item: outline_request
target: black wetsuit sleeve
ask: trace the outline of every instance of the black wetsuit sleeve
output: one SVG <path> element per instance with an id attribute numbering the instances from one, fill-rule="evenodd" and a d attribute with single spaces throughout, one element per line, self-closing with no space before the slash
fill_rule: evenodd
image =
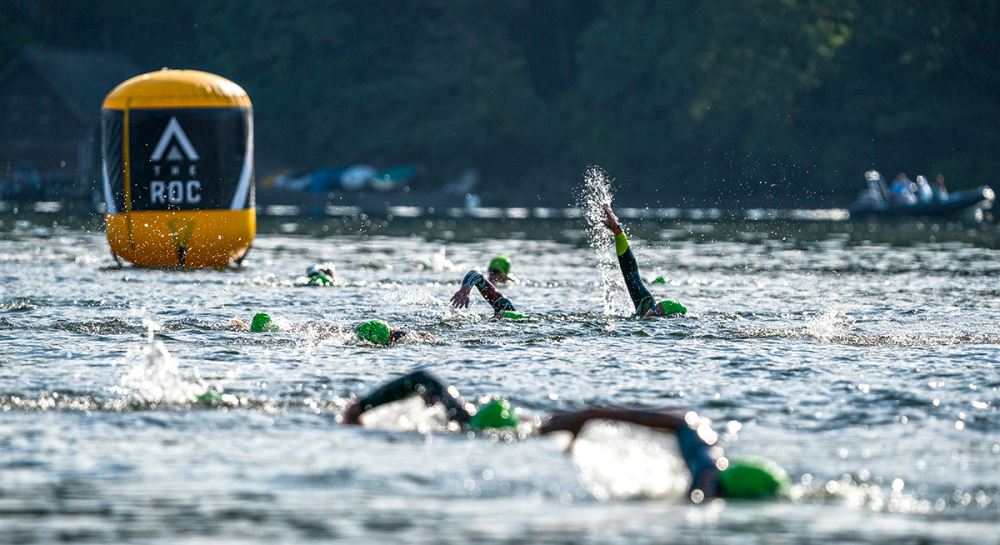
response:
<path id="1" fill-rule="evenodd" d="M 491 306 L 497 315 L 505 311 L 517 311 L 514 306 L 489 280 L 475 270 L 470 270 L 463 279 L 462 284 L 463 287 L 476 287 L 484 298 Z"/>
<path id="2" fill-rule="evenodd" d="M 616 233 L 615 238 L 619 264 L 622 272 L 629 295 L 635 307 L 637 314 L 643 314 L 655 305 L 655 300 L 640 276 L 638 265 L 627 239 L 623 233 Z"/>
<path id="3" fill-rule="evenodd" d="M 471 415 L 455 390 L 445 384 L 432 374 L 422 370 L 418 370 L 393 380 L 381 386 L 360 399 L 356 403 L 364 412 L 379 406 L 406 399 L 415 395 L 419 395 L 429 404 L 440 403 L 445 409 L 449 419 L 465 425 L 470 420 Z"/>
<path id="4" fill-rule="evenodd" d="M 714 497 L 718 495 L 717 473 L 718 473 L 715 460 L 711 454 L 711 446 L 698 436 L 697 432 L 686 426 L 680 426 L 675 433 L 678 441 L 679 451 L 692 476 L 692 481 L 689 489 L 689 493 L 697 489 L 702 490 L 706 497 Z"/>
<path id="5" fill-rule="evenodd" d="M 475 270 L 469 270 L 463 278 L 462 283 L 462 287 L 479 287 L 485 280 L 484 276 Z"/>

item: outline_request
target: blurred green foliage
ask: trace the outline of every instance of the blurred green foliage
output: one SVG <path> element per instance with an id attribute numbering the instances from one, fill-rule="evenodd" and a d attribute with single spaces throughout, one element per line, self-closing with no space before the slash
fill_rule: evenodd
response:
<path id="1" fill-rule="evenodd" d="M 264 170 L 285 166 L 304 168 L 366 162 L 381 166 L 412 161 L 426 166 L 425 184 L 437 184 L 474 165 L 487 180 L 526 197 L 566 195 L 589 163 L 603 164 L 636 199 L 665 205 L 697 202 L 810 204 L 843 197 L 860 187 L 863 170 L 879 167 L 887 177 L 907 168 L 910 175 L 944 172 L 954 187 L 994 181 L 1000 139 L 1000 3 L 944 0 L 873 2 L 858 0 L 675 0 L 620 0 L 455 2 L 450 0 L 276 1 L 175 0 L 168 2 L 33 0 L 0 0 L 0 64 L 28 45 L 101 48 L 124 52 L 148 70 L 164 66 L 205 69 L 229 77 L 247 88 L 255 104 L 259 157 Z"/>

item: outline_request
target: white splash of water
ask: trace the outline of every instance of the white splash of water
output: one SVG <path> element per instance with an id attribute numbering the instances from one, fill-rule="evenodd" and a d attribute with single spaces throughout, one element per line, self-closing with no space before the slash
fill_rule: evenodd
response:
<path id="1" fill-rule="evenodd" d="M 601 281 L 604 311 L 605 315 L 627 316 L 631 314 L 632 308 L 627 296 L 627 291 L 617 263 L 613 238 L 603 224 L 604 217 L 603 206 L 612 203 L 613 197 L 611 186 L 612 181 L 606 172 L 598 166 L 591 166 L 586 170 L 583 185 L 577 196 L 577 204 L 587 222 L 587 232 L 590 245 L 594 250 Z"/>
<path id="2" fill-rule="evenodd" d="M 418 269 L 434 272 L 455 272 L 462 268 L 447 258 L 446 253 L 446 248 L 442 246 L 429 259 L 424 261 L 419 264 Z"/>
<path id="3" fill-rule="evenodd" d="M 292 332 L 297 331 L 300 329 L 288 319 L 284 317 L 276 315 L 272 315 L 272 325 L 280 332 Z"/>
<path id="4" fill-rule="evenodd" d="M 139 359 L 120 380 L 120 387 L 112 389 L 118 394 L 129 399 L 149 403 L 189 403 L 208 388 L 195 371 L 187 374 L 180 369 L 180 362 L 171 356 L 163 343 L 155 340 L 155 333 L 161 327 L 154 321 L 144 315 L 142 324 L 147 330 L 147 343 L 137 353 L 131 351 L 130 358 Z"/>
<path id="5" fill-rule="evenodd" d="M 679 499 L 684 497 L 690 484 L 690 474 L 679 454 L 674 435 L 658 432 L 627 424 L 598 421 L 589 424 L 578 438 L 573 449 L 573 460 L 581 470 L 581 479 L 590 492 L 599 500 L 642 497 Z"/>
<path id="6" fill-rule="evenodd" d="M 436 307 L 450 306 L 447 298 L 442 299 L 440 292 L 435 289 L 415 285 L 386 282 L 382 284 L 382 288 L 377 294 L 375 299 L 380 307 L 386 307 L 392 309 L 398 309 L 412 306 L 416 310 L 425 310 Z M 459 285 L 456 281 L 455 288 Z"/>
<path id="7" fill-rule="evenodd" d="M 835 305 L 826 309 L 820 314 L 812 319 L 806 324 L 805 331 L 808 335 L 823 341 L 830 341 L 836 338 L 846 335 L 854 322 L 854 319 L 842 311 L 842 309 Z"/>
<path id="8" fill-rule="evenodd" d="M 811 474 L 804 476 L 802 483 L 793 487 L 792 494 L 793 500 L 802 500 L 810 502 L 828 502 L 832 500 L 839 500 L 851 508 L 882 512 L 909 514 L 926 514 L 945 509 L 948 503 L 942 498 L 933 501 L 905 490 L 906 484 L 902 478 L 895 478 L 882 484 L 868 481 L 869 471 L 863 468 L 859 473 L 842 475 L 839 480 L 813 481 Z M 985 508 L 989 502 L 988 497 L 984 496 L 978 507 Z M 961 488 L 958 488 L 956 500 L 961 496 Z"/>
<path id="9" fill-rule="evenodd" d="M 326 344 L 330 344 L 336 346 L 343 346 L 355 341 L 356 339 L 354 332 L 350 324 L 330 324 L 322 322 L 313 322 L 303 326 L 300 331 L 301 335 L 296 345 L 304 351 L 307 358 L 311 358 L 316 347 Z"/>
<path id="10" fill-rule="evenodd" d="M 443 431 L 448 429 L 448 422 L 443 408 L 438 403 L 428 407 L 420 397 L 416 396 L 401 401 L 384 405 L 365 412 L 362 418 L 366 427 L 395 431 L 414 431 L 425 434 L 435 431 Z"/>

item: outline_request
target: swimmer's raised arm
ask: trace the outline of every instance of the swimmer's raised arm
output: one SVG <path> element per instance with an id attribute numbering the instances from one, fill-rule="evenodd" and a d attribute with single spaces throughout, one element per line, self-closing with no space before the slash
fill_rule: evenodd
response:
<path id="1" fill-rule="evenodd" d="M 619 222 L 610 205 L 605 203 L 604 208 L 605 215 L 604 224 L 614 235 L 616 253 L 629 295 L 635 307 L 637 315 L 643 316 L 657 303 L 647 288 L 640 275 L 638 265 L 625 234 L 622 229 Z"/>
<path id="2" fill-rule="evenodd" d="M 566 448 L 571 448 L 575 440 L 589 420 L 605 420 L 625 422 L 656 429 L 675 431 L 686 425 L 683 416 L 676 413 L 658 410 L 649 410 L 606 407 L 590 407 L 583 410 L 554 414 L 539 428 L 539 432 L 544 435 L 559 431 L 568 431 L 571 435 L 570 445 Z"/>
<path id="3" fill-rule="evenodd" d="M 635 308 L 635 316 L 665 316 L 675 314 L 684 314 L 687 310 L 684 306 L 674 301 L 666 300 L 657 303 L 653 296 L 646 286 L 640 275 L 638 264 L 632 251 L 627 237 L 623 231 L 617 218 L 609 204 L 604 204 L 605 215 L 604 224 L 614 235 L 616 253 L 629 295 Z"/>
<path id="4" fill-rule="evenodd" d="M 516 310 L 512 303 L 486 278 L 476 270 L 470 270 L 464 277 L 460 288 L 451 298 L 452 305 L 458 308 L 468 308 L 470 301 L 469 295 L 472 287 L 476 287 L 494 310 L 495 314 L 498 315 L 505 311 L 514 311 Z"/>
<path id="5" fill-rule="evenodd" d="M 360 425 L 360 416 L 365 412 L 382 405 L 406 399 L 415 395 L 420 395 L 428 406 L 439 403 L 445 408 L 448 418 L 461 424 L 465 424 L 470 420 L 471 415 L 455 388 L 447 385 L 430 373 L 422 370 L 418 370 L 388 382 L 366 395 L 358 399 L 344 412 L 343 424 Z"/>

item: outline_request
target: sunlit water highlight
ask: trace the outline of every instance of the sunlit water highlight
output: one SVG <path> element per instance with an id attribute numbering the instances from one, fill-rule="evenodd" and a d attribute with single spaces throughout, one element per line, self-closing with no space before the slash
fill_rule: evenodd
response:
<path id="1" fill-rule="evenodd" d="M 309 220 L 290 219 L 309 236 L 263 234 L 242 271 L 177 272 L 111 268 L 103 234 L 27 223 L 3 230 L 0 240 L 0 509 L 3 542 L 184 543 L 188 542 L 553 543 L 822 542 L 980 543 L 993 541 L 1000 512 L 1000 374 L 997 370 L 1000 306 L 998 251 L 964 242 L 884 242 L 885 232 L 866 237 L 790 230 L 777 236 L 731 224 L 682 224 L 637 218 L 629 221 L 644 277 L 667 276 L 653 292 L 685 303 L 691 311 L 687 318 L 636 322 L 608 309 L 597 253 L 582 221 L 575 232 L 498 230 L 494 224 L 464 223 L 458 235 L 436 225 L 407 236 L 325 236 Z M 565 437 L 539 438 L 530 433 L 545 413 L 594 403 L 689 406 L 713 419 L 730 453 L 770 456 L 786 467 L 798 483 L 794 503 L 689 505 L 678 499 L 685 481 L 669 437 L 621 426 L 601 425 L 588 430 L 572 456 L 564 455 Z M 468 395 L 506 394 L 521 411 L 524 423 L 518 433 L 478 436 L 447 432 L 440 412 L 412 403 L 373 414 L 366 429 L 343 427 L 336 421 L 351 397 L 416 366 L 426 366 Z M 494 323 L 483 300 L 460 312 L 446 304 L 466 268 L 481 267 L 496 253 L 511 255 L 519 282 L 502 290 L 532 317 L 524 323 Z M 438 339 L 382 349 L 357 344 L 349 333 L 354 323 L 375 316 Z M 295 282 L 309 264 L 325 260 L 338 266 L 335 288 L 305 288 Z M 287 321 L 283 332 L 255 336 L 233 324 L 263 310 Z M 207 402 L 194 399 L 207 389 L 221 394 Z"/>

